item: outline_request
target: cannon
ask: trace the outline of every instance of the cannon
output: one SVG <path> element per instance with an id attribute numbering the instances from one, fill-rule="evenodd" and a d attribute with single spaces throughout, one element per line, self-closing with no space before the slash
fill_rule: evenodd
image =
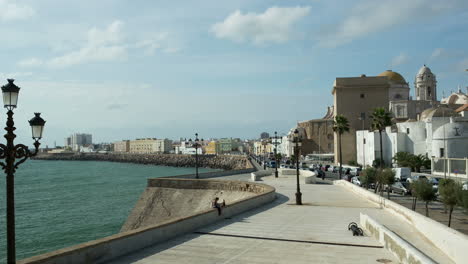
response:
<path id="1" fill-rule="evenodd" d="M 355 222 L 351 222 L 348 226 L 348 230 L 351 230 L 353 232 L 353 236 L 363 236 L 363 230 L 360 228 L 358 226 Z"/>

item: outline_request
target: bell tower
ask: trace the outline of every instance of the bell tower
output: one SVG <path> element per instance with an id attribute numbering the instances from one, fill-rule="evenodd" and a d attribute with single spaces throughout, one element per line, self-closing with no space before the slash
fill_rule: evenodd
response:
<path id="1" fill-rule="evenodd" d="M 419 71 L 415 79 L 415 96 L 416 100 L 433 101 L 437 101 L 437 91 L 436 86 L 437 84 L 436 77 L 425 64 Z"/>

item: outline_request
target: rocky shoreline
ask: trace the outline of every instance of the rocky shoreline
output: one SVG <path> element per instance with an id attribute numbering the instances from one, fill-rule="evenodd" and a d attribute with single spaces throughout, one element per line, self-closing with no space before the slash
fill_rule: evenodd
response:
<path id="1" fill-rule="evenodd" d="M 129 163 L 159 165 L 177 167 L 195 167 L 195 155 L 165 154 L 147 154 L 113 153 L 77 153 L 55 154 L 49 154 L 45 153 L 37 156 L 33 159 L 42 160 L 65 160 L 88 161 L 105 161 Z M 199 167 L 228 170 L 237 170 L 253 168 L 251 163 L 247 160 L 246 156 L 234 155 L 198 155 L 198 161 Z"/>

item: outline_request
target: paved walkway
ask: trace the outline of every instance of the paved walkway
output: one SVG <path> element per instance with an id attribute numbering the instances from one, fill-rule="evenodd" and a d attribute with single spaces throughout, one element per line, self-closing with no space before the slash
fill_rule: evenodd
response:
<path id="1" fill-rule="evenodd" d="M 399 235 L 418 246 L 426 254 L 441 263 L 451 263 L 443 253 L 438 250 L 405 222 L 341 187 L 327 184 L 315 184 L 301 185 L 304 206 L 294 205 L 295 181 L 293 176 L 275 178 L 271 176 L 263 178 L 264 182 L 277 188 L 278 199 L 272 203 L 229 219 L 224 219 L 219 223 L 200 229 L 193 233 L 187 234 L 158 245 L 137 252 L 112 263 L 279 263 L 397 263 L 399 262 L 372 237 L 355 237 L 346 229 L 350 222 L 359 222 L 359 213 L 363 212 L 378 220 L 391 229 L 396 230 Z"/>

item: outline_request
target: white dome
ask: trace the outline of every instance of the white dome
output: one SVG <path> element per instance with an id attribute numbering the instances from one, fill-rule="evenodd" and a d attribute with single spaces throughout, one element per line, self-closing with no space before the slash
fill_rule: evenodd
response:
<path id="1" fill-rule="evenodd" d="M 451 139 L 468 139 L 468 123 L 466 122 L 454 122 L 452 123 L 448 123 L 441 126 L 434 131 L 433 136 L 433 140 L 442 140 L 445 138 L 446 140 Z"/>
<path id="2" fill-rule="evenodd" d="M 456 93 L 452 93 L 448 98 L 443 98 L 441 102 L 444 104 L 449 104 L 449 105 L 453 104 L 457 104 L 461 105 L 468 104 L 468 97 L 467 95 L 460 92 Z"/>
<path id="3" fill-rule="evenodd" d="M 430 68 L 425 65 L 422 67 L 421 67 L 418 73 L 418 75 L 431 74 L 433 73 L 431 72 Z"/>

